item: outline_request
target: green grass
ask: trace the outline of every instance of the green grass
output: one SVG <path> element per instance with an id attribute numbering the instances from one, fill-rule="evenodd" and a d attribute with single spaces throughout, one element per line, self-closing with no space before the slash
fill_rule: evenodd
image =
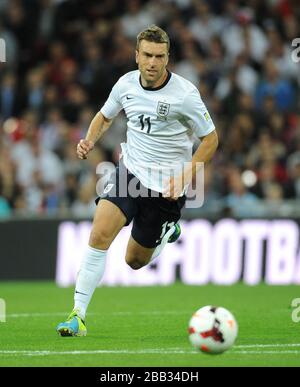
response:
<path id="1" fill-rule="evenodd" d="M 64 320 L 73 306 L 73 288 L 64 289 L 58 288 L 52 283 L 0 283 L 0 297 L 6 300 L 7 321 L 0 323 L 0 366 L 146 366 L 275 366 L 300 366 L 300 323 L 294 323 L 291 318 L 291 300 L 300 297 L 300 290 L 298 286 L 270 286 L 262 285 L 251 287 L 240 284 L 228 287 L 211 285 L 198 287 L 194 286 L 186 286 L 180 283 L 166 287 L 117 287 L 113 288 L 103 287 L 96 290 L 87 317 L 88 336 L 83 338 L 59 337 L 55 331 L 56 324 Z M 223 354 L 214 356 L 194 352 L 189 343 L 187 333 L 187 325 L 192 313 L 200 307 L 208 304 L 221 305 L 232 311 L 239 323 L 239 334 L 235 346 Z M 87 351 L 78 355 L 73 351 Z M 71 353 L 61 354 L 66 351 Z M 16 351 L 8 353 L 4 351 Z"/>

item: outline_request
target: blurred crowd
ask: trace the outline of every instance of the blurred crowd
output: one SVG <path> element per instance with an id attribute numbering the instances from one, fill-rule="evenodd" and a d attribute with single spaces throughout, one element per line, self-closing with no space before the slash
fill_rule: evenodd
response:
<path id="1" fill-rule="evenodd" d="M 165 29 L 170 36 L 171 44 L 169 69 L 187 78 L 197 86 L 218 130 L 220 145 L 213 160 L 205 169 L 205 201 L 202 209 L 186 211 L 188 215 L 237 216 L 292 216 L 300 206 L 300 60 L 292 60 L 292 40 L 300 36 L 300 4 L 298 0 L 247 0 L 172 0 L 0 0 L 0 38 L 6 42 L 6 62 L 0 65 L 0 218 L 12 215 L 73 215 L 81 217 L 91 216 L 94 212 L 95 189 L 97 181 L 96 167 L 100 161 L 118 162 L 120 150 L 119 143 L 126 140 L 126 119 L 121 113 L 86 161 L 76 159 L 76 143 L 84 137 L 93 116 L 103 105 L 113 85 L 124 73 L 136 69 L 134 53 L 137 33 L 154 23 Z"/>

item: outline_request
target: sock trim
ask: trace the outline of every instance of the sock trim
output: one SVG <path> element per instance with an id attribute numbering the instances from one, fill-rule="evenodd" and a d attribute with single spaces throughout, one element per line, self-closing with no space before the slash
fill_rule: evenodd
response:
<path id="1" fill-rule="evenodd" d="M 94 252 L 99 253 L 105 253 L 109 250 L 103 250 L 95 248 L 89 245 L 88 244 L 88 249 L 89 249 Z"/>

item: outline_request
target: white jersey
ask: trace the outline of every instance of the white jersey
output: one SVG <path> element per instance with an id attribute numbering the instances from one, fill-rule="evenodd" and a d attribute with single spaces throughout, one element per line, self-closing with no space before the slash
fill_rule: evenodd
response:
<path id="1" fill-rule="evenodd" d="M 136 176 L 144 186 L 158 192 L 163 192 L 163 183 L 158 174 L 149 174 L 149 167 L 152 170 L 177 166 L 183 167 L 184 162 L 192 161 L 193 133 L 199 138 L 207 135 L 215 129 L 213 122 L 202 100 L 198 90 L 191 82 L 176 74 L 169 72 L 166 80 L 160 87 L 154 88 L 143 87 L 140 80 L 140 71 L 136 70 L 128 73 L 121 77 L 114 86 L 106 102 L 100 111 L 107 119 L 113 119 L 123 108 L 127 117 L 127 142 L 121 144 L 124 163 L 128 170 Z"/>

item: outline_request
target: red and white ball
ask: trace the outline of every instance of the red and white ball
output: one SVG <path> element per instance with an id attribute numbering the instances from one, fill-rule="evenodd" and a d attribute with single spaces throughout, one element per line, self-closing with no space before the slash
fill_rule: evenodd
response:
<path id="1" fill-rule="evenodd" d="M 232 313 L 223 307 L 209 306 L 204 306 L 195 312 L 189 322 L 188 331 L 189 335 L 189 339 L 193 347 L 205 353 L 215 354 L 224 352 L 234 344 L 238 333 L 238 326 L 235 318 Z"/>

